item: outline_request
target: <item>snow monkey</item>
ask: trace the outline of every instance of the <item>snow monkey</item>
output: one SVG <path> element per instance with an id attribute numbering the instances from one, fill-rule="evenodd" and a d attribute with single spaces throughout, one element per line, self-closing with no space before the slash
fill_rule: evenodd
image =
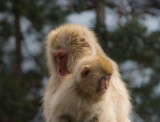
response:
<path id="1" fill-rule="evenodd" d="M 74 69 L 72 74 L 69 74 L 64 78 L 62 83 L 58 87 L 57 91 L 52 95 L 52 99 L 50 103 L 48 103 L 50 110 L 46 114 L 47 122 L 129 122 L 129 110 L 130 104 L 128 100 L 128 94 L 124 83 L 119 79 L 117 79 L 117 75 L 114 69 L 112 61 L 108 58 L 104 58 L 97 56 L 88 56 L 79 60 L 76 65 Z"/>
<path id="2" fill-rule="evenodd" d="M 67 25 L 63 25 L 58 28 L 53 30 L 48 34 L 46 44 L 46 55 L 48 63 L 48 67 L 51 77 L 50 76 L 50 81 L 48 86 L 52 86 L 51 87 L 55 86 L 55 88 L 52 88 L 53 92 L 56 88 L 58 84 L 59 86 L 59 79 L 63 78 L 66 74 L 72 73 L 72 71 L 77 61 L 83 57 L 87 56 L 103 55 L 105 56 L 104 52 L 102 50 L 97 41 L 97 39 L 94 33 L 85 27 L 80 25 L 72 24 L 65 24 Z"/>
<path id="3" fill-rule="evenodd" d="M 112 76 L 113 82 L 110 89 L 114 92 L 107 95 L 112 97 L 110 98 L 112 99 L 108 99 L 108 103 L 106 108 L 106 106 L 105 106 L 101 115 L 101 118 L 99 118 L 99 122 L 113 122 L 117 120 L 117 122 L 127 122 L 126 119 L 130 117 L 129 116 L 131 105 L 130 106 L 129 96 L 124 84 L 122 81 L 119 73 L 117 64 L 106 55 L 101 48 L 94 33 L 85 27 L 80 25 L 70 24 L 66 24 L 50 32 L 47 38 L 46 45 L 46 53 L 48 68 L 50 73 L 50 77 L 44 96 L 44 105 L 43 103 L 44 111 L 44 115 L 47 120 L 51 120 L 49 119 L 52 118 L 53 112 L 52 114 L 53 107 L 52 109 L 52 104 L 56 104 L 53 102 L 57 95 L 61 93 L 61 89 L 63 91 L 60 86 L 64 86 L 65 85 L 61 85 L 65 83 L 67 88 L 67 86 L 66 81 L 71 81 L 69 80 L 65 80 L 76 71 L 75 68 L 78 64 L 77 63 L 82 59 L 86 57 L 93 56 L 100 56 L 105 59 L 107 59 L 111 62 L 113 70 Z M 116 105 L 120 105 L 113 108 L 110 108 L 110 106 L 113 106 L 116 102 L 112 103 L 113 100 L 118 101 Z M 117 111 L 118 115 L 112 111 L 117 107 L 116 111 Z M 103 113 L 111 113 L 107 115 Z M 121 99 L 123 96 L 123 102 Z M 108 119 L 106 119 L 106 116 L 108 116 Z M 66 93 L 69 94 L 68 90 Z M 108 106 L 109 108 L 108 110 L 107 108 Z M 123 111 L 122 109 L 118 108 L 123 108 Z"/>

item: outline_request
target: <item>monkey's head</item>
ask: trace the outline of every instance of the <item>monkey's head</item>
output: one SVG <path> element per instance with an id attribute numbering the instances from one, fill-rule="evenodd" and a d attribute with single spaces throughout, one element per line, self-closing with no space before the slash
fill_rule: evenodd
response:
<path id="1" fill-rule="evenodd" d="M 93 32 L 83 26 L 74 24 L 67 24 L 65 25 L 59 27 L 59 28 L 52 30 L 48 36 L 47 41 L 47 57 L 50 71 L 51 70 L 53 70 L 53 67 L 56 67 L 58 63 L 59 68 L 58 71 L 62 70 L 60 71 L 63 71 L 58 73 L 63 76 L 67 71 L 71 73 L 75 65 L 78 60 L 85 56 L 95 55 L 96 51 L 95 50 L 94 40 L 95 42 L 97 40 Z M 61 57 L 63 57 L 66 59 L 61 59 Z M 51 65 L 56 65 L 54 66 Z M 55 64 L 56 62 L 57 64 Z"/>
<path id="2" fill-rule="evenodd" d="M 105 59 L 101 57 L 97 56 L 89 56 L 91 57 L 86 57 L 79 61 L 78 65 L 77 66 L 74 71 L 74 77 L 76 89 L 77 93 L 82 96 L 87 98 L 100 99 L 107 91 L 109 87 L 109 83 L 112 76 L 113 70 L 111 62 L 106 57 Z"/>

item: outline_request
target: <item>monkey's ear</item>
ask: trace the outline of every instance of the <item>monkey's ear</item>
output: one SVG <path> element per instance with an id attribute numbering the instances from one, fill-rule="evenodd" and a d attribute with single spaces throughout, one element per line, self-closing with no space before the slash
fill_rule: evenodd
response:
<path id="1" fill-rule="evenodd" d="M 82 67 L 81 76 L 83 77 L 87 76 L 89 74 L 90 70 L 90 66 L 89 65 L 85 65 Z"/>

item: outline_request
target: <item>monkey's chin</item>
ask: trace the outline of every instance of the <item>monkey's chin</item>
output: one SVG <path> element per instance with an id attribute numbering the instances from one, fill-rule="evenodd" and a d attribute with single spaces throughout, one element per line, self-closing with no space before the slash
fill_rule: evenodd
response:
<path id="1" fill-rule="evenodd" d="M 107 91 L 107 87 L 105 86 L 100 86 L 99 91 L 100 95 L 102 95 L 106 93 Z"/>
<path id="2" fill-rule="evenodd" d="M 68 61 L 64 62 L 60 62 L 58 65 L 58 68 L 57 66 L 59 76 L 63 76 L 67 74 L 69 74 L 69 72 L 66 64 L 67 62 Z"/>
<path id="3" fill-rule="evenodd" d="M 60 69 L 58 70 L 59 76 L 63 76 L 67 74 L 68 74 L 68 70 L 66 69 L 62 69 L 64 70 Z"/>
<path id="4" fill-rule="evenodd" d="M 64 75 L 70 74 L 68 70 L 66 69 L 68 68 L 60 69 L 59 67 L 58 71 L 58 75 L 61 77 L 62 76 L 66 76 Z"/>

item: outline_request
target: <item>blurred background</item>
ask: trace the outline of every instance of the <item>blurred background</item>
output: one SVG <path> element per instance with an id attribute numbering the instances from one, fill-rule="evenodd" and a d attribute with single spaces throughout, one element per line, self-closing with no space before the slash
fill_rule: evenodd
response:
<path id="1" fill-rule="evenodd" d="M 133 106 L 132 122 L 160 122 L 160 0 L 0 0 L 0 122 L 43 122 L 42 115 L 41 101 L 46 83 L 47 83 L 48 77 L 47 70 L 45 64 L 45 46 L 44 41 L 48 32 L 58 26 L 65 23 L 75 23 L 84 25 L 95 31 L 105 52 L 119 64 L 124 81 L 128 84 L 131 94 Z"/>

